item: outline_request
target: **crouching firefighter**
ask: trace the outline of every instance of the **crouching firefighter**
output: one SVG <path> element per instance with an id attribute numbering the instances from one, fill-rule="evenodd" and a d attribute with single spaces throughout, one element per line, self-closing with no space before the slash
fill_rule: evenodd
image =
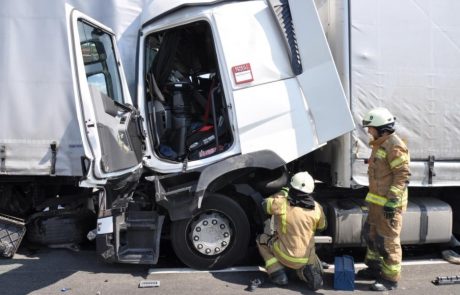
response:
<path id="1" fill-rule="evenodd" d="M 372 150 L 368 165 L 369 191 L 365 199 L 369 207 L 368 216 L 363 229 L 363 234 L 367 244 L 367 250 L 364 263 L 369 267 L 358 272 L 356 277 L 366 279 L 376 279 L 375 283 L 370 286 L 372 291 L 385 291 L 397 288 L 397 284 L 400 279 L 401 269 L 402 251 L 400 241 L 400 236 L 402 224 L 402 212 L 406 210 L 408 200 L 407 187 L 410 175 L 409 164 L 409 153 L 405 144 L 395 133 L 395 118 L 386 108 L 377 108 L 368 112 L 363 119 L 363 127 L 367 127 L 369 134 L 374 138 L 370 143 Z"/>
<path id="2" fill-rule="evenodd" d="M 258 249 L 265 262 L 265 267 L 272 283 L 279 285 L 286 285 L 289 280 L 284 267 L 294 270 L 299 278 L 307 283 L 307 287 L 311 290 L 318 290 L 323 284 L 323 272 L 321 263 L 315 252 L 314 234 L 316 230 L 324 230 L 326 226 L 325 216 L 321 206 L 313 199 L 314 181 L 308 172 L 299 172 L 293 176 L 288 187 L 284 187 L 281 191 L 264 200 L 263 207 L 267 214 L 272 215 L 273 226 L 271 231 L 268 227 L 257 238 Z"/>

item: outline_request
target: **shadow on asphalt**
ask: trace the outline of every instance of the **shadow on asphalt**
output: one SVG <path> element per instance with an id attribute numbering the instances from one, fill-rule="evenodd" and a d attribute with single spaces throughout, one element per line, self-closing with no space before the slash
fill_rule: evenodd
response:
<path id="1" fill-rule="evenodd" d="M 78 272 L 113 274 L 121 273 L 148 279 L 148 270 L 153 266 L 149 265 L 121 264 L 121 263 L 110 264 L 97 258 L 94 244 L 84 245 L 79 253 L 64 249 L 36 248 L 22 245 L 14 259 L 0 259 L 1 270 L 0 275 L 0 294 L 28 294 L 57 283 L 63 279 L 67 278 Z M 259 279 L 263 282 L 257 289 L 282 288 L 269 282 L 266 272 L 237 272 L 233 273 L 223 272 L 211 273 L 214 278 L 226 282 L 241 285 L 241 290 L 246 290 L 252 279 Z M 325 274 L 323 288 L 315 292 L 309 291 L 303 282 L 297 279 L 294 274 L 290 274 L 290 283 L 284 288 L 302 294 L 323 294 L 322 291 L 333 290 L 333 269 L 328 269 Z M 159 262 L 154 268 L 181 268 L 185 267 L 174 254 L 172 247 L 168 247 L 168 242 L 164 241 L 161 246 Z M 263 261 L 256 248 L 251 248 L 247 258 L 239 265 L 250 266 L 264 266 Z M 427 253 L 426 248 L 406 249 L 404 256 L 408 258 L 419 257 Z M 330 252 L 329 257 L 320 251 L 319 256 L 330 265 L 335 255 L 349 254 L 352 252 L 342 250 Z M 368 291 L 372 281 L 355 281 L 355 290 Z M 359 252 L 354 251 L 356 263 L 357 257 L 362 257 L 364 253 L 362 248 Z M 23 283 L 18 287 L 18 281 Z M 108 279 L 103 282 L 109 283 Z"/>
<path id="2" fill-rule="evenodd" d="M 147 278 L 149 265 L 110 264 L 98 259 L 95 251 L 91 248 L 85 247 L 78 251 L 74 251 L 66 249 L 54 249 L 43 247 L 41 248 L 22 246 L 13 259 L 0 259 L 0 265 L 2 269 L 0 273 L 0 294 L 17 295 L 28 294 L 57 283 L 61 280 L 69 277 L 78 272 L 115 274 L 122 273 Z M 56 293 L 64 291 L 59 289 Z M 108 279 L 104 282 L 109 283 Z M 19 280 L 22 284 L 18 285 Z"/>
<path id="3" fill-rule="evenodd" d="M 299 280 L 294 273 L 289 273 L 289 284 L 286 286 L 279 286 L 275 285 L 270 282 L 265 272 L 247 272 L 245 273 L 214 273 L 212 274 L 214 278 L 233 284 L 241 285 L 242 289 L 250 293 L 249 288 L 253 279 L 258 279 L 263 283 L 256 289 L 272 289 L 274 288 L 285 289 L 303 294 L 325 294 L 321 291 L 335 291 L 333 285 L 334 279 L 334 275 L 331 271 L 324 274 L 324 284 L 322 288 L 316 292 L 307 289 L 305 283 Z M 374 281 L 364 282 L 355 282 L 355 291 L 369 291 L 369 286 Z"/>

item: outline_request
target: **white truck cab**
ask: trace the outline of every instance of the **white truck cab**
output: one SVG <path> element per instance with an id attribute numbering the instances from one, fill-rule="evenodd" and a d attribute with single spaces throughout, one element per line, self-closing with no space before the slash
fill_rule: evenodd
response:
<path id="1" fill-rule="evenodd" d="M 299 16 L 293 14 L 290 28 L 284 29 L 269 4 L 264 1 L 244 1 L 240 2 L 210 1 L 197 3 L 184 1 L 154 1 L 142 14 L 144 23 L 140 31 L 137 79 L 137 104 L 145 131 L 132 129 L 145 139 L 143 166 L 160 173 L 176 173 L 198 169 L 233 156 L 269 150 L 286 163 L 296 159 L 349 131 L 354 127 L 345 97 L 323 32 L 313 2 L 293 1 L 289 4 L 297 8 L 292 11 L 303 11 Z M 92 175 L 88 179 L 105 179 L 126 173 L 130 162 L 133 169 L 139 166 L 139 153 L 126 145 L 137 135 L 120 132 L 120 125 L 129 124 L 128 109 L 120 105 L 132 104 L 113 38 L 113 53 L 101 53 L 113 58 L 113 64 L 120 65 L 114 72 L 118 76 L 105 81 L 103 72 L 90 72 L 95 65 L 109 63 L 109 59 L 100 62 L 96 57 L 86 63 L 83 56 L 75 49 L 75 65 L 78 82 L 80 115 L 82 131 L 86 129 L 88 159 L 93 159 L 93 168 L 88 171 Z M 81 44 L 81 51 L 102 48 L 90 34 L 90 30 L 101 30 L 109 38 L 111 30 L 94 20 L 87 20 L 75 10 L 72 17 L 73 28 L 74 46 Z M 116 117 L 110 114 L 107 104 L 97 102 L 109 100 L 118 108 Z M 293 34 L 297 25 L 303 33 L 288 40 L 286 30 Z M 301 69 L 296 75 L 291 65 L 295 61 Z M 297 52 L 297 56 L 290 56 L 290 50 Z M 114 138 L 102 138 L 110 133 Z M 289 43 L 296 44 L 290 49 Z"/>
<path id="2" fill-rule="evenodd" d="M 455 124 L 459 108 L 458 66 L 459 20 L 451 17 L 454 0 L 420 3 L 409 0 L 386 1 L 384 5 L 369 5 L 369 1 L 347 0 L 264 0 L 242 1 L 115 0 L 111 1 L 63 0 L 9 1 L 0 14 L 0 119 L 0 230 L 9 230 L 11 224 L 31 242 L 53 246 L 77 245 L 96 232 L 97 253 L 106 261 L 157 264 L 161 238 L 169 238 L 177 257 L 190 267 L 205 269 L 226 267 L 237 263 L 255 243 L 255 235 L 262 231 L 266 216 L 261 205 L 263 199 L 287 184 L 288 174 L 308 170 L 316 180 L 315 198 L 325 208 L 329 226 L 318 240 L 331 243 L 320 247 L 362 247 L 361 229 L 366 215 L 368 137 L 364 128 L 353 128 L 368 109 L 385 105 L 397 118 L 397 132 L 408 144 L 411 156 L 408 209 L 405 213 L 401 239 L 403 245 L 455 242 L 455 234 L 460 234 L 459 153 L 455 139 L 460 136 Z M 22 240 L 8 241 L 3 237 L 0 242 L 10 244 L 0 256 L 12 256 Z"/>
<path id="3" fill-rule="evenodd" d="M 98 240 L 106 259 L 130 262 L 156 263 L 158 255 L 158 241 L 164 215 L 168 215 L 171 222 L 171 239 L 177 255 L 187 264 L 196 268 L 223 267 L 235 262 L 248 243 L 250 235 L 247 211 L 251 208 L 242 208 L 245 201 L 235 199 L 229 189 L 237 183 L 244 184 L 261 175 L 279 171 L 285 176 L 284 165 L 301 157 L 355 128 L 352 117 L 313 1 L 294 0 L 286 2 L 260 1 L 154 1 L 143 10 L 137 56 L 137 109 L 132 106 L 116 45 L 115 37 L 107 27 L 69 7 L 70 48 L 74 67 L 74 91 L 86 159 L 84 186 L 104 187 L 100 202 L 106 209 L 99 213 Z M 213 224 L 215 234 L 198 234 L 205 224 Z M 149 198 L 150 211 L 139 207 L 145 198 Z M 139 193 L 138 180 L 152 189 Z M 154 239 L 139 238 L 143 230 Z M 263 196 L 259 194 L 253 202 L 258 203 Z"/>

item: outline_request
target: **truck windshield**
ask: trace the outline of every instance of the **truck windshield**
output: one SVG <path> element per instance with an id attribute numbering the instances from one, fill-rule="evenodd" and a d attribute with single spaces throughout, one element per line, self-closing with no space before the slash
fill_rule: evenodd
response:
<path id="1" fill-rule="evenodd" d="M 78 22 L 78 33 L 79 33 L 81 49 L 85 66 L 86 75 L 89 86 L 116 101 L 122 103 L 124 102 L 117 62 L 115 57 L 115 53 L 111 35 L 100 29 L 81 19 Z"/>

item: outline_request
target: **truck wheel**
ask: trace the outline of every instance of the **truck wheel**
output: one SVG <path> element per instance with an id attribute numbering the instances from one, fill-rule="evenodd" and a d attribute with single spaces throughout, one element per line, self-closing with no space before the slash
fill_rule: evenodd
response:
<path id="1" fill-rule="evenodd" d="M 180 260 L 185 264 L 194 269 L 219 269 L 229 267 L 236 263 L 245 256 L 248 246 L 250 232 L 248 218 L 243 210 L 236 201 L 219 194 L 210 194 L 204 199 L 200 210 L 190 219 L 173 222 L 171 226 L 171 238 L 173 249 Z"/>

